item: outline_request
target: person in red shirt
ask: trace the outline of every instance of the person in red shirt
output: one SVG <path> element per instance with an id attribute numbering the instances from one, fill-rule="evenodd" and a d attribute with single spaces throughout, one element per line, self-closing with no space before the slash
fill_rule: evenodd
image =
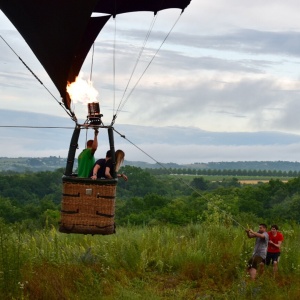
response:
<path id="1" fill-rule="evenodd" d="M 280 251 L 281 245 L 284 239 L 283 235 L 282 233 L 278 231 L 278 226 L 276 225 L 272 225 L 271 227 L 271 231 L 268 232 L 269 238 L 267 253 L 266 260 L 266 265 L 270 265 L 271 261 L 273 266 L 273 271 L 276 272 L 278 271 L 278 264 L 280 256 Z"/>

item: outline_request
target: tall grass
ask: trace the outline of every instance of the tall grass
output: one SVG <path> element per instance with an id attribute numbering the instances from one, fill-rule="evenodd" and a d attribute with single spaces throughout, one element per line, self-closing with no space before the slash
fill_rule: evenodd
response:
<path id="1" fill-rule="evenodd" d="M 278 275 L 274 277 L 271 267 L 267 268 L 264 274 L 259 274 L 257 282 L 251 283 L 245 272 L 246 262 L 251 254 L 254 244 L 254 239 L 248 239 L 241 228 L 226 224 L 206 222 L 201 225 L 194 224 L 184 227 L 138 227 L 118 228 L 117 234 L 108 236 L 67 235 L 59 233 L 55 228 L 31 233 L 22 232 L 20 228 L 1 224 L 0 231 L 0 299 L 142 299 L 285 299 L 297 299 L 300 295 L 299 285 L 300 281 L 299 226 L 286 226 L 284 244 Z"/>

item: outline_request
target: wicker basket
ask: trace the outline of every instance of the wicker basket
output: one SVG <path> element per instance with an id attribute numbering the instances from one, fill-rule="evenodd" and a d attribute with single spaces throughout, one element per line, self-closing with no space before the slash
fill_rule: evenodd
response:
<path id="1" fill-rule="evenodd" d="M 61 211 L 61 218 L 59 231 L 65 233 L 96 234 L 106 235 L 115 233 L 115 221 L 114 223 L 115 204 L 117 180 L 93 180 L 89 179 L 63 176 L 63 193 Z"/>

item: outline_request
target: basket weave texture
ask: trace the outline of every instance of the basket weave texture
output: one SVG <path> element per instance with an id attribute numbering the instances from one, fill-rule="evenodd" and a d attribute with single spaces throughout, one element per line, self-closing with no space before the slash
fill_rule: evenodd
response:
<path id="1" fill-rule="evenodd" d="M 116 192 L 116 182 L 112 181 L 100 180 L 95 181 L 89 180 L 77 180 L 75 179 L 67 181 L 63 179 L 63 192 L 61 210 L 61 217 L 59 231 L 65 233 L 96 234 L 106 235 L 115 233 L 115 224 L 114 220 Z"/>

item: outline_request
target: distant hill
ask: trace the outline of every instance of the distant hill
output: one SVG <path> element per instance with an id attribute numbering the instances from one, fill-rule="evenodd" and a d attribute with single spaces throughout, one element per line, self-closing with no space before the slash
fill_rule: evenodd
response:
<path id="1" fill-rule="evenodd" d="M 164 164 L 152 164 L 143 162 L 132 162 L 125 161 L 125 164 L 138 167 L 145 169 L 146 168 L 161 168 L 162 165 L 166 168 L 175 168 L 198 169 L 203 169 L 226 170 L 269 170 L 274 171 L 272 170 L 281 171 L 300 171 L 300 162 L 278 161 L 249 161 L 227 162 L 211 162 L 205 163 L 183 164 L 170 163 Z"/>
<path id="2" fill-rule="evenodd" d="M 67 159 L 53 156 L 48 157 L 37 158 L 29 157 L 22 157 L 14 158 L 0 157 L 0 171 L 30 172 L 46 171 L 50 171 L 65 167 Z"/>
<path id="3" fill-rule="evenodd" d="M 157 164 L 159 163 L 153 164 L 140 161 L 126 161 L 125 159 L 124 165 L 128 165 L 142 168 L 143 169 L 156 169 L 164 167 L 168 169 L 203 169 L 226 170 L 255 170 L 300 171 L 300 162 L 278 161 L 250 161 L 228 162 L 213 162 L 205 163 L 181 164 L 171 163 Z M 52 171 L 61 168 L 65 168 L 67 159 L 54 156 L 48 157 L 20 157 L 16 158 L 0 157 L 0 172 L 10 171 L 21 172 Z M 74 163 L 74 171 L 77 167 L 77 158 Z"/>

